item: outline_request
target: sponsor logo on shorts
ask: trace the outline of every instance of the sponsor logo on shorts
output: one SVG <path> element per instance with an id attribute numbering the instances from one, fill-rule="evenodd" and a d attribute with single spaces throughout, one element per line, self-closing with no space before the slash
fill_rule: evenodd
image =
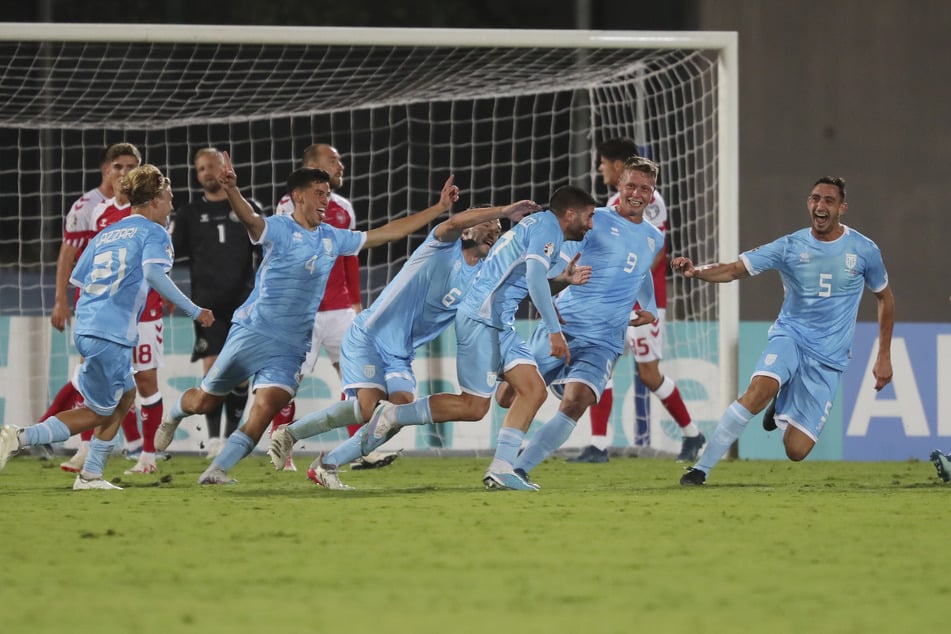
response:
<path id="1" fill-rule="evenodd" d="M 774 364 L 777 359 L 777 355 L 772 353 L 767 355 L 766 356 L 764 360 L 765 365 L 769 366 L 773 364 Z"/>
<path id="2" fill-rule="evenodd" d="M 376 373 L 376 366 L 372 365 L 364 365 L 363 368 L 364 375 L 368 378 L 373 378 Z"/>
<path id="3" fill-rule="evenodd" d="M 497 380 L 497 373 L 490 371 L 486 373 L 486 383 L 489 387 L 494 386 Z"/>

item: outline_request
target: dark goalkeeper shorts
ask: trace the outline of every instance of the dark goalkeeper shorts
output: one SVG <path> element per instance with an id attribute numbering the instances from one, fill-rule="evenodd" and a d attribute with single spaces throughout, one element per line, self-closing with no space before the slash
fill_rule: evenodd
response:
<path id="1" fill-rule="evenodd" d="M 230 328 L 232 317 L 235 307 L 211 307 L 216 321 L 209 327 L 203 327 L 197 322 L 193 322 L 195 333 L 195 338 L 191 361 L 194 362 L 209 356 L 217 356 L 222 350 Z"/>

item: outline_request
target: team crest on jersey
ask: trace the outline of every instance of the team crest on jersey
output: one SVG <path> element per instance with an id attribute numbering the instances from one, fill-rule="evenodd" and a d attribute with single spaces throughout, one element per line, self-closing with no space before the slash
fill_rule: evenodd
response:
<path id="1" fill-rule="evenodd" d="M 801 263 L 805 264 L 810 262 L 810 256 L 808 252 L 802 252 L 799 256 L 800 263 Z"/>
<path id="2" fill-rule="evenodd" d="M 646 207 L 643 216 L 652 222 L 658 217 L 660 213 L 660 209 L 658 205 L 653 202 Z"/>
<path id="3" fill-rule="evenodd" d="M 329 238 L 322 238 L 322 242 L 324 250 L 328 255 L 332 254 L 333 248 L 333 241 Z"/>
<path id="4" fill-rule="evenodd" d="M 487 371 L 486 374 L 486 384 L 491 387 L 494 386 L 497 380 L 497 372 Z"/>
<path id="5" fill-rule="evenodd" d="M 292 241 L 295 242 L 299 242 L 303 241 L 303 237 L 300 232 L 296 231 L 295 231 L 292 237 Z"/>
<path id="6" fill-rule="evenodd" d="M 774 364 L 777 359 L 777 355 L 772 353 L 767 355 L 766 356 L 764 360 L 765 365 L 770 366 Z"/>
<path id="7" fill-rule="evenodd" d="M 363 370 L 364 374 L 367 378 L 373 378 L 376 373 L 376 366 L 367 364 L 363 366 Z"/>
<path id="8" fill-rule="evenodd" d="M 549 242 L 545 244 L 543 251 L 546 256 L 550 257 L 553 255 L 554 251 L 554 243 L 550 242 Z"/>
<path id="9" fill-rule="evenodd" d="M 206 213 L 202 213 L 201 215 L 200 213 L 199 221 L 202 223 L 206 223 L 210 222 L 210 215 Z"/>
<path id="10" fill-rule="evenodd" d="M 857 255 L 852 253 L 845 253 L 845 267 L 848 273 L 852 275 L 856 274 L 855 268 L 857 264 Z"/>
<path id="11" fill-rule="evenodd" d="M 654 239 L 652 238 L 648 238 L 648 244 L 650 251 L 654 251 L 656 247 L 656 243 Z"/>

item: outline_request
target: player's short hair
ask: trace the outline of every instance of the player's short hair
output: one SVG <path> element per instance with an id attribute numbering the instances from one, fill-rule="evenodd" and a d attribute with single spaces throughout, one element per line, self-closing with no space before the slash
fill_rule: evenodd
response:
<path id="1" fill-rule="evenodd" d="M 626 158 L 623 167 L 623 171 L 636 171 L 641 172 L 650 176 L 656 180 L 659 173 L 659 166 L 649 159 L 638 156 Z"/>
<path id="2" fill-rule="evenodd" d="M 578 187 L 568 185 L 556 189 L 552 194 L 549 203 L 549 207 L 558 217 L 563 216 L 566 211 L 570 208 L 578 209 L 592 206 L 596 206 L 596 202 L 590 193 Z"/>
<path id="3" fill-rule="evenodd" d="M 330 183 L 330 174 L 323 169 L 302 167 L 292 171 L 287 180 L 287 191 L 292 192 L 299 189 L 307 188 L 314 183 Z"/>
<path id="4" fill-rule="evenodd" d="M 619 160 L 624 161 L 631 157 L 638 156 L 638 147 L 636 143 L 633 139 L 624 137 L 605 140 L 598 147 L 598 151 L 600 156 L 611 161 Z"/>
<path id="5" fill-rule="evenodd" d="M 827 184 L 835 186 L 839 189 L 842 200 L 846 201 L 846 183 L 844 179 L 840 177 L 824 176 L 816 181 L 813 185 L 813 188 L 820 184 Z"/>
<path id="6" fill-rule="evenodd" d="M 193 162 L 197 162 L 199 158 L 205 155 L 213 155 L 221 165 L 225 164 L 224 154 L 220 150 L 212 146 L 201 148 L 195 152 Z"/>
<path id="7" fill-rule="evenodd" d="M 102 164 L 111 163 L 121 156 L 134 156 L 140 164 L 142 160 L 141 153 L 135 145 L 125 142 L 121 142 L 108 146 L 104 152 Z"/>
<path id="8" fill-rule="evenodd" d="M 120 190 L 129 200 L 132 207 L 141 207 L 160 195 L 163 191 L 171 188 L 170 181 L 158 168 L 150 164 L 146 164 L 133 169 L 124 176 L 119 184 Z"/>
<path id="9" fill-rule="evenodd" d="M 304 151 L 301 164 L 306 165 L 309 163 L 313 164 L 319 162 L 321 148 L 330 146 L 328 143 L 318 142 L 307 147 Z"/>

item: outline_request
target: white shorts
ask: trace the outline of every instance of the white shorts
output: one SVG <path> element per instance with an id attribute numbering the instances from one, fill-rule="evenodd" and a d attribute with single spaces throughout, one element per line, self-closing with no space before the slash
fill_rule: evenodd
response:
<path id="1" fill-rule="evenodd" d="M 653 323 L 635 327 L 627 327 L 626 347 L 633 351 L 636 362 L 641 363 L 662 360 L 663 330 L 666 308 L 658 308 L 657 318 Z M 632 312 L 632 318 L 637 316 Z"/>
<path id="2" fill-rule="evenodd" d="M 339 363 L 340 358 L 341 344 L 345 335 L 356 315 L 355 310 L 351 308 L 325 311 L 318 311 L 315 316 L 312 338 L 311 347 L 301 367 L 302 373 L 308 374 L 312 373 L 316 365 L 319 355 L 320 347 L 324 348 L 330 361 L 335 364 Z"/>
<path id="3" fill-rule="evenodd" d="M 137 323 L 138 341 L 133 350 L 133 368 L 135 372 L 163 367 L 163 319 L 159 319 L 151 321 Z"/>

